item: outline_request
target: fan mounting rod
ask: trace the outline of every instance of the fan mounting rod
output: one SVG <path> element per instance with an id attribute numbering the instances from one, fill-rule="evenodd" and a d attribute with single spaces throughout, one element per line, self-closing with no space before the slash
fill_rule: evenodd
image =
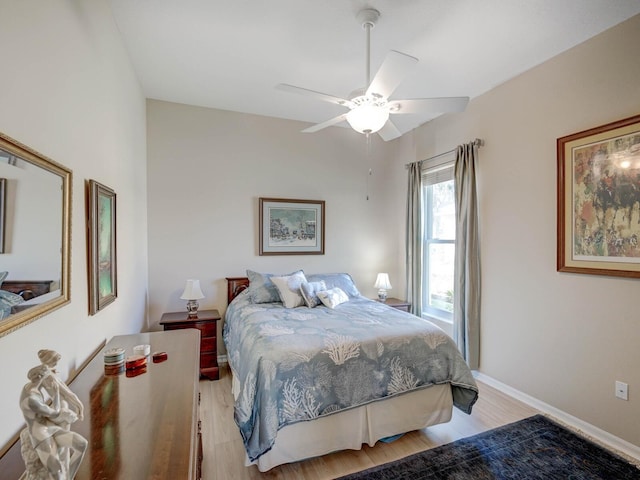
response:
<path id="1" fill-rule="evenodd" d="M 362 27 L 365 29 L 366 41 L 365 76 L 366 74 L 365 83 L 365 90 L 369 85 L 371 80 L 370 75 L 370 30 L 375 27 L 376 23 L 380 16 L 380 11 L 371 8 L 367 8 L 359 11 L 356 18 L 361 22 Z"/>

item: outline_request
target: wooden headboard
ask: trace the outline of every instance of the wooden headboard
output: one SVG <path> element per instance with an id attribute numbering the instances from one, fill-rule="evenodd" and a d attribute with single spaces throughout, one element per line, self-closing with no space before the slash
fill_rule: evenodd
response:
<path id="1" fill-rule="evenodd" d="M 42 295 L 49 292 L 53 281 L 49 280 L 45 281 L 17 280 L 6 280 L 2 282 L 1 289 L 20 295 L 26 300 Z"/>
<path id="2" fill-rule="evenodd" d="M 248 277 L 226 277 L 227 283 L 227 298 L 228 304 L 239 294 L 243 291 L 249 287 L 249 281 Z"/>

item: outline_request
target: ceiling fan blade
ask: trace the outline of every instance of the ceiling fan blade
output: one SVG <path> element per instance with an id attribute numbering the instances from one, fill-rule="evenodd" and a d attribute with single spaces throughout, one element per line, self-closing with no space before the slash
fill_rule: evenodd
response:
<path id="1" fill-rule="evenodd" d="M 330 95 L 299 87 L 287 84 L 278 84 L 275 88 L 283 91 L 314 97 L 320 100 L 326 101 L 335 104 L 351 108 L 351 102 L 348 100 Z"/>
<path id="2" fill-rule="evenodd" d="M 427 98 L 419 99 L 397 100 L 389 102 L 390 113 L 397 114 L 405 114 L 429 112 L 449 113 L 450 112 L 463 112 L 469 101 L 469 97 L 441 97 L 439 98 Z"/>
<path id="3" fill-rule="evenodd" d="M 391 120 L 388 120 L 382 128 L 377 132 L 381 138 L 385 141 L 389 141 L 394 139 L 400 137 L 402 134 L 393 123 Z"/>
<path id="4" fill-rule="evenodd" d="M 366 95 L 376 94 L 380 95 L 385 99 L 389 97 L 401 82 L 409 73 L 414 66 L 418 63 L 418 59 L 397 51 L 391 50 L 386 57 L 367 89 Z"/>
<path id="5" fill-rule="evenodd" d="M 325 128 L 331 126 L 335 125 L 345 120 L 347 116 L 347 112 L 343 114 L 326 121 L 312 126 L 306 129 L 302 130 L 303 133 L 313 133 Z"/>

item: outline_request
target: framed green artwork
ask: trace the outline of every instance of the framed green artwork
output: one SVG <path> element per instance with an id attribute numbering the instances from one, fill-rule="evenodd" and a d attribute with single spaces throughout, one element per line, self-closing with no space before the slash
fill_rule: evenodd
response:
<path id="1" fill-rule="evenodd" d="M 4 237 L 5 235 L 4 230 L 5 221 L 6 199 L 6 178 L 0 178 L 0 253 L 4 253 Z"/>
<path id="2" fill-rule="evenodd" d="M 89 180 L 87 185 L 88 225 L 88 252 L 89 314 L 93 315 L 104 308 L 115 300 L 117 296 L 117 266 L 116 243 L 116 195 L 113 190 L 93 180 Z"/>

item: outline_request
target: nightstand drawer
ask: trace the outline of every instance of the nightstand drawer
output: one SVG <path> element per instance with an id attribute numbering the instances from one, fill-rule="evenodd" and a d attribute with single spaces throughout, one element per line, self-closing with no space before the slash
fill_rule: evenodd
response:
<path id="1" fill-rule="evenodd" d="M 201 369 L 206 368 L 213 367 L 217 366 L 217 354 L 214 352 L 210 353 L 201 353 L 200 356 L 200 367 Z"/>
<path id="2" fill-rule="evenodd" d="M 207 337 L 215 337 L 216 335 L 216 324 L 214 323 L 209 323 L 205 324 L 199 323 L 201 324 L 195 324 L 190 328 L 195 328 L 201 331 L 201 338 L 203 339 Z"/>
<path id="3" fill-rule="evenodd" d="M 171 330 L 184 329 L 191 328 L 200 330 L 201 334 L 201 338 L 216 336 L 216 327 L 215 323 L 211 323 L 191 322 L 186 321 L 182 323 L 167 324 L 163 326 L 165 330 Z"/>
<path id="4" fill-rule="evenodd" d="M 217 349 L 217 338 L 215 337 L 207 337 L 205 338 L 201 338 L 201 353 L 216 353 Z"/>

